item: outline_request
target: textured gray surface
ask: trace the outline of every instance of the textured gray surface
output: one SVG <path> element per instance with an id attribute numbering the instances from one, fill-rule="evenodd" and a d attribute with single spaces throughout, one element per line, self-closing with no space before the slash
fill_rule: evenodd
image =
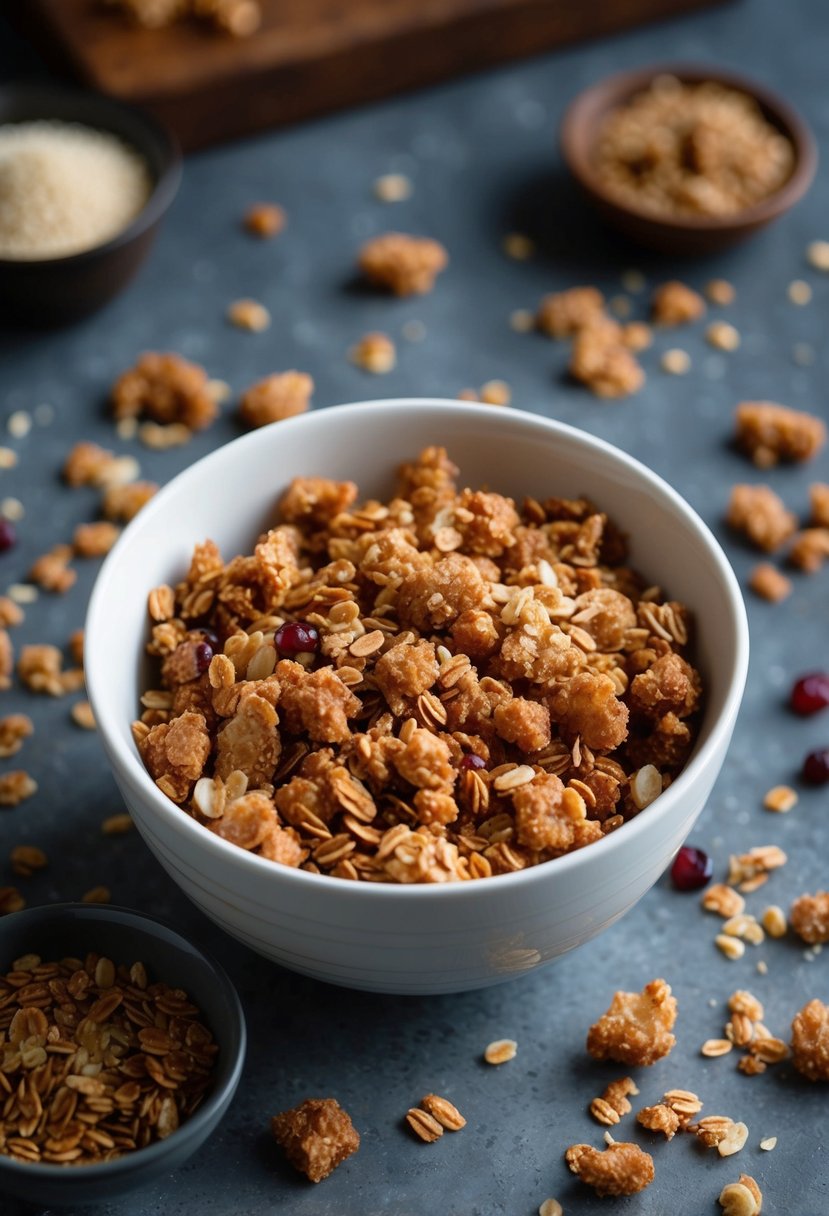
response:
<path id="1" fill-rule="evenodd" d="M 807 200 L 776 228 L 717 260 L 683 268 L 646 258 L 600 234 L 571 192 L 554 151 L 556 126 L 568 98 L 613 69 L 665 58 L 700 59 L 745 69 L 787 93 L 824 143 L 829 132 L 829 17 L 823 0 L 749 0 L 194 158 L 154 256 L 132 288 L 102 315 L 64 334 L 0 336 L 0 417 L 49 402 L 56 420 L 16 442 L 20 465 L 1 475 L 0 495 L 17 495 L 26 506 L 19 547 L 0 559 L 2 587 L 23 577 L 32 559 L 94 512 L 95 493 L 63 489 L 57 474 L 70 442 L 84 437 L 137 454 L 145 474 L 162 481 L 236 432 L 230 414 L 186 449 L 157 454 L 116 441 L 102 407 L 109 382 L 144 348 L 178 349 L 239 389 L 268 371 L 296 366 L 314 374 L 317 407 L 369 396 L 448 394 L 497 376 L 510 381 L 519 407 L 577 424 L 640 456 L 684 493 L 723 540 L 743 582 L 755 559 L 719 523 L 732 482 L 762 479 L 728 447 L 733 403 L 748 396 L 776 399 L 826 414 L 828 282 L 804 266 L 804 244 L 828 233 L 829 169 L 823 167 Z M 717 1211 L 715 1196 L 743 1170 L 759 1179 L 770 1215 L 819 1216 L 829 1211 L 824 1090 L 806 1084 L 785 1064 L 756 1079 L 737 1074 L 734 1058 L 702 1061 L 698 1045 L 721 1032 L 725 999 L 736 986 L 750 987 L 765 1001 L 768 1026 L 785 1035 L 792 1013 L 813 995 L 829 999 L 825 955 L 810 962 L 794 941 L 769 942 L 728 963 L 711 944 L 717 923 L 663 880 L 623 922 L 555 967 L 484 993 L 434 999 L 376 997 L 325 987 L 274 968 L 218 932 L 187 903 L 135 836 L 105 840 L 98 826 L 120 803 L 97 740 L 70 724 L 68 702 L 4 693 L 3 709 L 30 712 L 38 730 L 18 759 L 41 783 L 36 798 L 0 818 L 0 859 L 15 842 L 38 842 L 52 858 L 48 871 L 21 884 L 30 903 L 70 898 L 103 881 L 118 901 L 165 916 L 216 954 L 239 986 L 249 1020 L 250 1048 L 245 1079 L 225 1124 L 188 1167 L 160 1184 L 98 1211 L 126 1216 L 292 1212 L 305 1216 L 424 1216 L 434 1210 L 457 1216 L 531 1215 L 548 1194 L 583 1216 L 612 1210 L 569 1176 L 561 1153 L 574 1140 L 601 1144 L 601 1129 L 586 1115 L 586 1104 L 620 1069 L 592 1064 L 584 1054 L 584 1033 L 618 987 L 638 987 L 657 974 L 667 976 L 679 998 L 678 1044 L 670 1057 L 638 1076 L 644 1104 L 674 1085 L 697 1090 L 711 1111 L 745 1119 L 751 1132 L 741 1156 L 721 1161 L 688 1139 L 653 1145 L 657 1181 L 619 1210 L 685 1216 Z M 766 788 L 794 779 L 803 752 L 829 740 L 828 719 L 795 720 L 782 705 L 792 675 L 827 661 L 827 575 L 798 581 L 784 607 L 750 601 L 753 656 L 747 693 L 731 752 L 693 841 L 712 851 L 721 878 L 730 852 L 769 842 L 784 846 L 791 860 L 749 904 L 754 911 L 827 884 L 827 794 L 807 790 L 790 816 L 772 816 L 760 808 Z M 564 381 L 565 349 L 510 330 L 506 319 L 550 289 L 591 281 L 618 292 L 618 273 L 639 265 L 652 281 L 678 272 L 694 284 L 722 274 L 737 284 L 739 301 L 727 314 L 744 336 L 740 351 L 728 357 L 706 347 L 699 327 L 662 335 L 644 358 L 650 377 L 644 391 L 631 401 L 604 405 Z M 318 1188 L 297 1177 L 268 1139 L 266 1117 L 306 1096 L 331 1094 L 342 1102 L 364 1136 L 361 1152 Z M 362 293 L 351 282 L 355 246 L 387 227 L 427 233 L 446 241 L 453 263 L 432 296 L 401 303 Z M 39 599 L 14 640 L 64 642 L 82 619 L 96 563 L 87 563 L 68 597 Z M 397 334 L 410 318 L 423 322 L 425 341 L 401 342 L 398 369 L 381 380 L 363 375 L 345 360 L 349 345 L 370 328 Z M 453 1097 L 470 1121 L 465 1131 L 427 1148 L 400 1125 L 406 1109 L 429 1089 Z M 259 196 L 279 199 L 291 215 L 286 235 L 264 246 L 239 233 L 238 214 Z M 273 312 L 273 327 L 260 337 L 226 327 L 223 309 L 240 294 L 262 299 Z M 826 453 L 812 467 L 775 471 L 770 482 L 802 513 L 810 480 L 829 477 Z M 371 182 L 386 171 L 404 171 L 416 183 L 412 201 L 390 207 L 373 200 Z M 527 265 L 509 261 L 500 253 L 501 236 L 514 229 L 536 237 L 540 255 Z M 519 1041 L 518 1057 L 498 1070 L 481 1064 L 485 1043 L 503 1035 Z M 693 356 L 692 374 L 674 379 L 658 371 L 658 353 L 679 345 Z M 786 285 L 802 275 L 814 283 L 814 304 L 798 309 L 787 301 Z M 795 341 L 816 347 L 815 364 L 803 369 L 791 360 Z M 28 57 L 0 30 L 6 62 L 24 66 Z M 3 1216 L 24 1216 L 22 1207 L 0 1200 Z M 774 1153 L 759 1151 L 761 1137 L 779 1136 Z M 619 1131 L 646 1144 L 629 1119 Z M 0 884 L 12 879 L 0 861 Z"/>

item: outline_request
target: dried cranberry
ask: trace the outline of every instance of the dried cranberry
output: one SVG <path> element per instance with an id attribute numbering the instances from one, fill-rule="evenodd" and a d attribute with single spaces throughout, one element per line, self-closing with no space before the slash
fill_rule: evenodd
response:
<path id="1" fill-rule="evenodd" d="M 680 890 L 685 891 L 697 890 L 705 886 L 712 877 L 713 869 L 713 864 L 710 858 L 704 851 L 692 846 L 683 846 L 678 852 L 671 869 L 671 878 L 675 887 Z"/>
<path id="2" fill-rule="evenodd" d="M 200 628 L 198 631 L 201 635 L 205 643 L 209 645 L 215 654 L 220 648 L 220 640 L 218 635 L 214 630 L 206 628 Z"/>
<path id="3" fill-rule="evenodd" d="M 829 747 L 813 751 L 806 756 L 803 764 L 802 773 L 804 780 L 815 785 L 822 785 L 829 782 Z"/>
<path id="4" fill-rule="evenodd" d="M 311 625 L 304 622 L 285 622 L 275 633 L 275 644 L 280 654 L 290 657 L 302 653 L 315 653 L 318 647 L 319 639 L 318 631 Z"/>
<path id="5" fill-rule="evenodd" d="M 214 654 L 214 648 L 207 642 L 202 642 L 195 645 L 194 656 L 197 670 L 200 674 L 205 672 L 209 667 Z"/>
<path id="6" fill-rule="evenodd" d="M 0 552 L 4 552 L 14 547 L 17 542 L 17 536 L 16 531 L 12 524 L 5 518 L 0 518 Z"/>
<path id="7" fill-rule="evenodd" d="M 791 690 L 790 705 L 793 711 L 800 715 L 805 716 L 811 715 L 829 706 L 829 673 L 823 672 L 811 672 L 798 679 Z"/>
<path id="8" fill-rule="evenodd" d="M 484 759 L 476 754 L 472 753 L 463 756 L 459 764 L 460 770 L 478 770 L 486 768 L 486 763 Z"/>

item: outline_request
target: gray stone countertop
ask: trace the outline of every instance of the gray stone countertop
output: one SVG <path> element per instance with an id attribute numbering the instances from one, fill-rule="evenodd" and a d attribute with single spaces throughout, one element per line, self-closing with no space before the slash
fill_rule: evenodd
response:
<path id="1" fill-rule="evenodd" d="M 746 0 L 192 157 L 156 250 L 136 281 L 106 312 L 64 332 L 0 334 L 0 428 L 19 409 L 39 419 L 25 438 L 2 438 L 19 453 L 18 467 L 0 473 L 0 497 L 15 496 L 25 505 L 18 548 L 0 557 L 0 590 L 24 577 L 33 559 L 95 514 L 96 495 L 63 487 L 58 473 L 69 446 L 82 437 L 138 456 L 143 474 L 161 482 L 238 432 L 231 411 L 184 449 L 155 452 L 118 440 L 103 408 L 108 386 L 142 349 L 171 349 L 203 363 L 237 392 L 268 371 L 294 367 L 313 373 L 316 409 L 371 396 L 453 395 L 496 376 L 510 382 L 517 407 L 575 424 L 642 458 L 686 496 L 720 537 L 743 585 L 757 557 L 722 527 L 723 511 L 733 482 L 768 480 L 803 517 L 810 481 L 829 480 L 829 456 L 762 476 L 729 448 L 734 403 L 746 397 L 777 400 L 827 416 L 829 280 L 805 264 L 806 243 L 829 234 L 829 168 L 824 164 L 807 199 L 774 228 L 720 257 L 686 265 L 641 254 L 602 232 L 573 193 L 556 151 L 556 128 L 566 103 L 579 89 L 614 70 L 664 59 L 700 60 L 740 68 L 784 92 L 805 115 L 825 149 L 829 132 L 829 12 L 823 0 Z M 712 944 L 717 922 L 663 879 L 622 922 L 552 967 L 487 991 L 435 998 L 398 998 L 337 990 L 280 970 L 221 933 L 187 902 L 135 834 L 106 839 L 99 824 L 121 804 L 97 738 L 72 724 L 69 699 L 38 698 L 18 688 L 4 694 L 3 710 L 30 713 L 37 732 L 10 766 L 26 766 L 40 783 L 36 798 L 0 816 L 0 883 L 19 882 L 30 905 L 73 898 L 103 882 L 117 901 L 173 921 L 221 960 L 240 989 L 251 1041 L 244 1079 L 224 1125 L 186 1167 L 161 1183 L 97 1209 L 101 1216 L 260 1216 L 277 1211 L 304 1216 L 497 1216 L 530 1216 L 549 1195 L 580 1216 L 617 1210 L 651 1216 L 714 1214 L 720 1188 L 744 1170 L 760 1182 L 769 1216 L 824 1216 L 829 1211 L 826 1088 L 807 1084 L 786 1063 L 753 1079 L 738 1074 L 734 1058 L 703 1060 L 699 1044 L 722 1033 L 725 1000 L 736 987 L 750 987 L 764 1002 L 768 1027 L 786 1036 L 793 1013 L 811 996 L 829 1000 L 826 953 L 817 958 L 791 937 L 748 948 L 742 961 L 729 963 Z M 799 787 L 796 774 L 805 751 L 829 743 L 829 718 L 797 720 L 784 705 L 794 675 L 829 662 L 829 573 L 810 578 L 797 575 L 792 599 L 777 607 L 748 596 L 753 655 L 745 700 L 725 767 L 691 840 L 713 854 L 716 878 L 724 878 L 729 853 L 760 844 L 780 844 L 790 860 L 748 904 L 753 912 L 827 885 L 828 794 Z M 600 1201 L 567 1172 L 562 1151 L 574 1141 L 603 1141 L 586 1105 L 619 1070 L 589 1061 L 584 1035 L 617 988 L 637 989 L 657 974 L 667 977 L 679 999 L 678 1045 L 667 1059 L 637 1074 L 644 1104 L 674 1086 L 702 1094 L 707 1110 L 744 1119 L 751 1133 L 741 1156 L 722 1161 L 684 1136 L 667 1145 L 630 1128 L 655 1156 L 657 1179 L 641 1196 Z M 740 350 L 726 355 L 705 344 L 702 325 L 661 333 L 643 359 L 649 379 L 635 399 L 602 403 L 565 379 L 566 348 L 509 328 L 511 311 L 534 307 L 543 292 L 585 282 L 617 295 L 622 271 L 633 266 L 652 283 L 677 275 L 697 286 L 719 275 L 736 284 L 738 301 L 723 313 L 742 333 Z M 268 1116 L 311 1094 L 338 1097 L 364 1136 L 361 1152 L 317 1188 L 295 1174 L 268 1137 Z M 433 235 L 447 244 L 452 265 L 430 296 L 396 302 L 353 289 L 354 251 L 364 238 L 391 228 Z M 85 562 L 66 597 L 40 596 L 13 641 L 65 643 L 82 622 L 97 563 Z M 429 1089 L 454 1099 L 469 1120 L 465 1132 L 424 1147 L 401 1124 L 406 1109 Z M 373 328 L 399 339 L 399 365 L 381 380 L 362 373 L 346 360 L 349 345 Z M 278 199 L 291 217 L 284 236 L 262 245 L 240 232 L 244 206 L 262 197 Z M 225 306 L 240 295 L 263 300 L 274 318 L 268 332 L 253 336 L 226 325 Z M 32 879 L 14 880 L 7 859 L 15 843 L 38 843 L 52 861 Z M 389 171 L 406 173 L 415 185 L 410 201 L 386 206 L 372 196 L 373 179 Z M 763 811 L 763 793 L 781 781 L 797 785 L 801 801 L 788 816 Z M 0 48 L 9 73 L 39 68 L 30 53 L 0 27 Z M 518 1040 L 518 1057 L 500 1069 L 481 1063 L 482 1047 L 499 1036 Z M 504 257 L 501 238 L 513 230 L 537 241 L 537 256 L 523 264 Z M 693 368 L 682 378 L 662 373 L 658 356 L 669 346 L 689 351 Z M 807 308 L 790 303 L 786 287 L 796 277 L 810 281 L 815 296 Z M 401 337 L 410 320 L 424 327 L 421 342 Z M 810 366 L 794 360 L 795 344 L 812 353 Z M 3 1216 L 31 1211 L 0 1199 Z M 760 1151 L 760 1139 L 777 1136 L 774 1152 Z M 634 315 L 645 316 L 646 296 L 636 295 Z"/>

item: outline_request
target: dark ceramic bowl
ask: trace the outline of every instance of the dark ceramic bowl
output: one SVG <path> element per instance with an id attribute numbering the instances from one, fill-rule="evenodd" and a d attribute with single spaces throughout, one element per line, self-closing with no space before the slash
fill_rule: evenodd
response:
<path id="1" fill-rule="evenodd" d="M 604 219 L 626 236 L 640 244 L 666 253 L 697 255 L 712 253 L 745 239 L 783 214 L 801 198 L 812 182 L 817 164 L 816 142 L 805 122 L 784 100 L 760 84 L 714 66 L 661 64 L 618 74 L 605 79 L 578 95 L 568 108 L 561 123 L 560 140 L 563 157 L 572 174 Z M 729 216 L 661 218 L 621 202 L 598 181 L 593 162 L 593 152 L 601 125 L 608 114 L 648 87 L 654 78 L 668 73 L 687 83 L 717 82 L 753 97 L 767 121 L 789 138 L 795 150 L 795 165 L 790 177 L 779 190 L 755 205 Z"/>
<path id="2" fill-rule="evenodd" d="M 171 135 L 145 112 L 90 92 L 71 91 L 50 86 L 10 84 L 0 89 L 0 124 L 45 120 L 74 122 L 114 134 L 135 149 L 144 158 L 153 184 L 151 193 L 142 210 L 127 228 L 100 246 L 68 256 L 34 260 L 0 259 L 0 309 L 7 321 L 26 324 L 49 325 L 70 323 L 102 307 L 128 283 L 150 249 L 161 220 L 176 195 L 181 175 L 181 155 Z"/>
<path id="3" fill-rule="evenodd" d="M 198 1110 L 166 1139 L 99 1165 L 30 1164 L 0 1154 L 0 1189 L 36 1205 L 64 1205 L 75 1211 L 81 1205 L 107 1199 L 152 1182 L 179 1166 L 205 1141 L 221 1120 L 234 1095 L 244 1064 L 246 1033 L 243 1013 L 237 994 L 224 971 L 171 928 L 140 913 L 106 905 L 66 904 L 29 909 L 0 919 L 0 968 L 4 974 L 14 959 L 33 952 L 47 960 L 97 951 L 119 963 L 145 962 L 154 979 L 185 989 L 201 1010 L 219 1048 L 213 1087 Z"/>

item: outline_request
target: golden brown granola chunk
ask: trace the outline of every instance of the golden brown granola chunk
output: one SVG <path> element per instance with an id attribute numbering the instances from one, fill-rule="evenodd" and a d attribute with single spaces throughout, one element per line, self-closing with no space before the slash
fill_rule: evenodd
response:
<path id="1" fill-rule="evenodd" d="M 138 744 L 144 762 L 160 789 L 175 802 L 183 803 L 190 796 L 194 782 L 201 776 L 211 748 L 211 741 L 203 714 L 187 712 L 169 723 L 164 722 L 152 727 L 149 732 Z"/>
<path id="2" fill-rule="evenodd" d="M 810 522 L 814 527 L 829 528 L 829 483 L 814 483 L 809 487 L 810 505 L 811 511 Z"/>
<path id="3" fill-rule="evenodd" d="M 25 739 L 31 737 L 34 732 L 34 727 L 30 718 L 24 714 L 10 714 L 0 718 L 0 758 L 7 758 L 19 752 Z"/>
<path id="4" fill-rule="evenodd" d="M 192 430 L 200 430 L 210 425 L 217 416 L 216 402 L 208 387 L 207 373 L 203 368 L 174 353 L 146 352 L 138 360 L 134 367 L 123 373 L 113 385 L 111 399 L 114 416 L 118 419 L 146 417 L 160 424 L 182 424 Z"/>
<path id="5" fill-rule="evenodd" d="M 768 468 L 782 461 L 802 461 L 812 458 L 824 445 L 826 438 L 826 425 L 819 417 L 771 402 L 746 401 L 736 407 L 736 441 L 739 447 L 749 455 L 758 467 Z"/>
<path id="6" fill-rule="evenodd" d="M 604 398 L 619 398 L 631 395 L 641 388 L 645 380 L 644 370 L 616 331 L 603 325 L 583 328 L 576 334 L 572 347 L 569 370 L 574 379 L 586 385 L 594 395 Z"/>
<path id="7" fill-rule="evenodd" d="M 812 1081 L 829 1081 L 829 1007 L 818 999 L 812 999 L 793 1018 L 791 1046 L 794 1065 L 801 1074 Z"/>
<path id="8" fill-rule="evenodd" d="M 34 795 L 38 788 L 36 781 L 24 770 L 13 770 L 0 774 L 0 806 L 7 807 L 13 807 Z"/>
<path id="9" fill-rule="evenodd" d="M 271 203 L 258 203 L 250 206 L 246 211 L 244 217 L 244 227 L 249 234 L 264 239 L 269 239 L 279 234 L 285 227 L 287 220 L 285 210 L 277 204 Z"/>
<path id="10" fill-rule="evenodd" d="M 551 718 L 568 738 L 579 736 L 590 749 L 609 750 L 619 746 L 627 738 L 628 707 L 618 698 L 616 685 L 609 676 L 588 671 L 576 673 L 549 698 Z"/>
<path id="11" fill-rule="evenodd" d="M 113 546 L 120 535 L 120 529 L 111 522 L 100 521 L 95 523 L 81 524 L 76 528 L 73 537 L 74 550 L 77 556 L 85 558 L 95 558 L 105 556 Z"/>
<path id="12" fill-rule="evenodd" d="M 637 1123 L 649 1130 L 662 1133 L 669 1142 L 673 1138 L 680 1126 L 680 1117 L 670 1106 L 660 1103 L 653 1106 L 645 1107 L 640 1110 L 637 1115 Z"/>
<path id="13" fill-rule="evenodd" d="M 13 600 L 7 596 L 0 596 L 0 629 L 6 629 L 20 624 L 24 619 L 24 614 L 22 608 Z"/>
<path id="14" fill-rule="evenodd" d="M 804 894 L 794 901 L 790 909 L 789 920 L 796 933 L 809 944 L 824 943 L 829 942 L 829 891 L 818 891 L 814 895 Z"/>
<path id="15" fill-rule="evenodd" d="M 68 485 L 75 487 L 87 485 L 104 485 L 115 459 L 114 453 L 88 441 L 81 441 L 74 445 L 67 456 L 63 468 L 63 476 Z"/>
<path id="16" fill-rule="evenodd" d="M 235 715 L 226 721 L 217 734 L 215 771 L 217 776 L 226 779 L 234 772 L 241 771 L 247 776 L 250 786 L 254 788 L 271 779 L 281 751 L 281 742 L 277 727 L 278 715 L 271 703 L 255 693 L 249 693 L 241 698 Z"/>
<path id="17" fill-rule="evenodd" d="M 519 844 L 538 852 L 546 850 L 565 851 L 572 847 L 577 837 L 579 826 L 585 818 L 586 812 L 583 800 L 572 790 L 567 790 L 556 775 L 544 772 L 513 792 L 512 798 L 515 815 L 516 835 Z"/>
<path id="18" fill-rule="evenodd" d="M 357 486 L 352 482 L 339 482 L 325 478 L 308 478 L 296 477 L 291 483 L 280 499 L 279 507 L 282 518 L 289 523 L 323 526 L 341 512 L 345 511 L 357 498 Z"/>
<path id="19" fill-rule="evenodd" d="M 566 1150 L 565 1159 L 571 1171 L 601 1196 L 617 1196 L 634 1194 L 644 1189 L 654 1180 L 653 1158 L 633 1143 L 616 1142 L 602 1151 L 585 1144 L 576 1144 Z"/>
<path id="20" fill-rule="evenodd" d="M 129 522 L 158 491 L 158 484 L 147 481 L 136 481 L 129 484 L 108 486 L 105 490 L 102 507 L 104 515 L 112 521 Z"/>
<path id="21" fill-rule="evenodd" d="M 247 389 L 240 400 L 239 413 L 241 420 L 247 427 L 258 428 L 308 411 L 314 386 L 313 379 L 305 373 L 292 370 L 280 373 L 274 373 L 257 382 Z"/>
<path id="22" fill-rule="evenodd" d="M 428 293 L 433 289 L 436 277 L 448 265 L 448 256 L 444 247 L 436 240 L 397 233 L 388 233 L 369 240 L 363 245 L 359 257 L 359 267 L 364 276 L 373 284 L 390 291 L 399 296 Z"/>
<path id="23" fill-rule="evenodd" d="M 632 1065 L 650 1065 L 670 1052 L 676 1041 L 671 1031 L 676 1019 L 677 1003 L 668 984 L 662 979 L 655 979 L 645 986 L 641 993 L 616 992 L 608 1011 L 590 1028 L 587 1039 L 587 1050 L 596 1060 L 609 1059 Z"/>
<path id="24" fill-rule="evenodd" d="M 222 816 L 208 823 L 208 829 L 238 847 L 251 851 L 262 845 L 266 839 L 279 830 L 274 804 L 264 792 L 254 790 L 230 802 L 226 807 Z"/>
<path id="25" fill-rule="evenodd" d="M 698 708 L 701 695 L 701 680 L 697 671 L 678 654 L 670 652 L 658 658 L 646 671 L 635 676 L 630 687 L 630 704 L 632 709 L 650 718 L 661 718 L 668 713 L 673 713 L 680 718 L 688 717 Z"/>
<path id="26" fill-rule="evenodd" d="M 536 317 L 536 324 L 539 330 L 555 340 L 572 336 L 604 315 L 604 297 L 596 287 L 584 286 L 546 295 L 540 302 Z"/>
<path id="27" fill-rule="evenodd" d="M 392 371 L 396 365 L 397 357 L 396 347 L 393 341 L 387 334 L 375 331 L 366 334 L 349 350 L 349 358 L 352 363 L 363 370 L 372 374 L 386 374 Z"/>
<path id="28" fill-rule="evenodd" d="M 445 741 L 424 729 L 415 729 L 402 750 L 393 757 L 393 764 L 402 778 L 420 789 L 439 790 L 450 790 L 455 780 L 455 770 L 451 762 L 451 753 Z"/>
<path id="29" fill-rule="evenodd" d="M 702 317 L 706 311 L 705 301 L 696 291 L 679 281 L 673 280 L 665 283 L 656 288 L 651 301 L 652 317 L 655 324 L 663 326 L 676 326 L 693 322 Z"/>
<path id="30" fill-rule="evenodd" d="M 464 549 L 469 553 L 498 558 L 513 543 L 515 530 L 520 522 L 513 500 L 498 494 L 466 489 L 460 496 L 456 518 L 456 526 L 462 538 Z"/>
<path id="31" fill-rule="evenodd" d="M 749 586 L 757 595 L 766 600 L 773 603 L 779 602 L 785 599 L 791 594 L 792 588 L 791 580 L 787 577 L 772 564 L 767 562 L 761 562 L 756 565 L 752 571 L 749 582 Z"/>
<path id="32" fill-rule="evenodd" d="M 397 601 L 399 618 L 402 623 L 411 625 L 424 632 L 449 626 L 463 613 L 480 605 L 484 597 L 484 582 L 478 569 L 471 558 L 452 552 L 430 566 L 415 570 L 405 576 L 399 588 Z"/>
<path id="33" fill-rule="evenodd" d="M 507 742 L 514 743 L 521 752 L 528 753 L 539 751 L 548 745 L 551 739 L 550 717 L 549 710 L 541 703 L 519 697 L 514 697 L 505 703 L 495 707 L 494 717 L 497 734 Z"/>
<path id="34" fill-rule="evenodd" d="M 820 527 L 805 529 L 796 534 L 787 558 L 791 564 L 805 573 L 810 574 L 816 573 L 822 566 L 829 556 L 829 528 Z"/>
<path id="35" fill-rule="evenodd" d="M 14 664 L 14 649 L 8 633 L 6 629 L 0 629 L 0 689 L 5 690 L 11 687 Z"/>
<path id="36" fill-rule="evenodd" d="M 399 643 L 391 647 L 377 660 L 374 670 L 374 679 L 394 714 L 403 714 L 411 701 L 431 687 L 437 678 L 439 670 L 434 644 L 423 639 L 414 644 Z"/>
<path id="37" fill-rule="evenodd" d="M 28 577 L 30 581 L 36 583 L 44 590 L 59 594 L 65 594 L 74 584 L 77 578 L 77 573 L 69 565 L 73 555 L 73 549 L 71 545 L 57 544 L 52 550 L 38 558 L 31 567 Z"/>
<path id="38" fill-rule="evenodd" d="M 334 1169 L 360 1148 L 360 1137 L 349 1116 L 333 1098 L 320 1099 L 307 1099 L 296 1107 L 271 1117 L 271 1129 L 275 1140 L 284 1149 L 291 1164 L 313 1182 L 318 1182 L 329 1176 Z"/>
<path id="39" fill-rule="evenodd" d="M 729 525 L 746 536 L 753 545 L 767 552 L 772 552 L 781 547 L 797 528 L 797 517 L 787 509 L 778 495 L 769 486 L 738 484 L 732 488 L 726 519 Z"/>
<path id="40" fill-rule="evenodd" d="M 622 648 L 628 630 L 636 626 L 637 620 L 633 606 L 628 596 L 610 588 L 603 587 L 587 591 L 576 597 L 574 613 L 570 620 L 588 633 L 594 640 L 599 650 L 606 653 L 617 651 Z"/>

